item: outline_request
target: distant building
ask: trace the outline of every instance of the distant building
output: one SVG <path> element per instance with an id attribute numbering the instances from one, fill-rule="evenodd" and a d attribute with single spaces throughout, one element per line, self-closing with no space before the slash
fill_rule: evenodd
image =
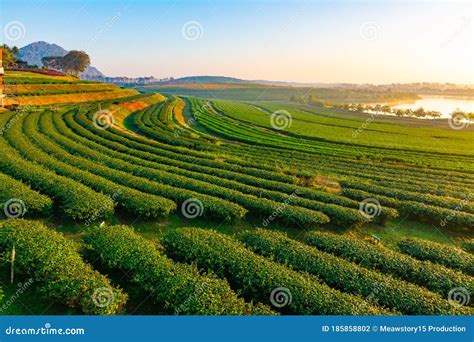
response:
<path id="1" fill-rule="evenodd" d="M 29 66 L 27 62 L 22 60 L 17 60 L 16 62 L 10 65 L 10 67 L 15 68 L 26 68 L 30 67 L 33 68 L 33 66 Z"/>

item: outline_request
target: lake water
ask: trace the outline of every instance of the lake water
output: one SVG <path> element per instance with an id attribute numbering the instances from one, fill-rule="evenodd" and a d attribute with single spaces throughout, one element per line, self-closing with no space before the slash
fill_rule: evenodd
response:
<path id="1" fill-rule="evenodd" d="M 474 99 L 470 98 L 462 97 L 444 97 L 424 96 L 423 98 L 409 103 L 402 103 L 392 106 L 392 108 L 397 109 L 397 108 L 404 109 L 411 109 L 415 110 L 422 106 L 426 110 L 433 110 L 438 111 L 442 114 L 442 118 L 449 118 L 452 112 L 456 110 L 460 110 L 464 112 L 474 112 Z"/>

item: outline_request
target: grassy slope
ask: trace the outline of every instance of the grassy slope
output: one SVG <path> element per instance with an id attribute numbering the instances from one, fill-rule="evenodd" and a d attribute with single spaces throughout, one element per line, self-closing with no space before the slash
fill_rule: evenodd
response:
<path id="1" fill-rule="evenodd" d="M 369 226 L 350 231 L 342 231 L 338 233 L 365 238 L 372 234 L 376 234 L 382 238 L 382 243 L 392 247 L 399 238 L 413 236 L 448 244 L 459 244 L 463 237 L 447 231 L 436 231 L 431 226 L 403 220 L 395 220 L 388 223 L 385 227 Z M 133 225 L 139 233 L 150 239 L 158 239 L 163 232 L 185 226 L 192 226 L 217 229 L 222 232 L 231 234 L 243 230 L 260 226 L 261 221 L 239 221 L 233 224 L 221 224 L 202 219 L 188 220 L 179 216 L 173 215 L 165 219 L 149 222 L 133 219 L 119 214 L 111 219 L 111 223 L 123 223 Z M 331 129 L 327 129 L 327 124 L 343 126 L 333 137 L 343 139 L 356 127 L 365 121 L 363 117 L 335 115 L 329 118 L 318 112 L 310 113 L 302 112 L 295 108 L 284 107 L 292 111 L 295 123 L 304 122 L 301 126 L 297 124 L 293 128 L 302 129 L 308 135 L 306 126 L 311 125 L 311 130 L 317 130 L 317 134 L 332 135 Z M 41 298 L 35 290 L 34 286 L 30 286 L 21 296 L 20 300 L 14 300 L 1 314 L 73 314 L 68 308 L 59 306 Z M 143 108 L 151 104 L 165 100 L 161 95 L 157 94 L 152 96 L 113 105 L 108 108 L 114 112 L 117 124 L 123 128 L 123 121 L 132 112 Z M 125 290 L 132 296 L 127 310 L 128 314 L 146 314 L 152 312 L 153 303 L 148 299 L 146 294 L 135 293 L 132 286 L 125 285 Z M 392 123 L 374 122 L 370 129 L 375 134 L 383 134 L 377 131 L 382 130 L 384 135 L 388 135 L 399 130 L 408 131 L 415 136 L 420 129 L 432 135 L 432 131 L 427 131 L 419 127 L 413 128 L 403 125 L 393 128 Z M 9 268 L 4 266 L 0 270 L 0 280 L 5 292 L 5 301 L 14 297 L 18 289 L 18 281 L 23 283 L 27 280 L 17 276 L 14 284 L 9 285 Z M 80 241 L 83 227 L 63 221 L 48 221 L 51 227 L 62 232 L 72 239 Z M 256 111 L 246 112 L 254 115 L 246 116 L 244 120 L 256 120 L 259 125 L 268 118 L 268 114 L 256 109 Z M 300 230 L 293 229 L 280 226 L 271 227 L 288 232 L 290 236 L 297 238 L 301 234 Z M 77 85 L 60 85 L 61 90 L 71 88 Z M 271 104 L 263 104 L 270 112 L 273 108 Z M 80 102 L 78 93 L 71 101 Z M 34 74 L 39 81 L 46 76 Z M 18 74 L 14 77 L 31 77 L 24 74 Z M 67 77 L 68 81 L 75 82 L 73 78 Z M 449 132 L 439 132 L 435 134 L 449 134 Z M 85 102 L 92 100 L 83 98 Z M 129 92 L 127 96 L 136 92 Z"/>
<path id="2" fill-rule="evenodd" d="M 8 84 L 5 89 L 6 94 L 12 94 L 15 96 L 6 98 L 5 103 L 7 105 L 15 104 L 26 105 L 26 104 L 39 106 L 55 104 L 76 103 L 104 100 L 127 97 L 138 94 L 137 90 L 129 89 L 122 89 L 116 86 L 100 83 L 84 82 L 73 76 L 51 76 L 28 72 L 7 71 L 4 78 L 4 83 Z M 41 96 L 31 96 L 30 94 L 35 91 L 39 92 Z M 50 95 L 47 94 L 48 91 L 57 92 Z M 67 91 L 67 94 L 59 94 Z M 22 96 L 23 92 L 27 96 Z"/>
<path id="3" fill-rule="evenodd" d="M 323 100 L 331 102 L 368 102 L 381 102 L 399 100 L 406 100 L 407 98 L 394 99 L 388 97 L 392 95 L 385 93 L 376 93 L 365 91 L 354 91 L 341 89 L 327 88 L 287 87 L 253 85 L 231 85 L 221 84 L 220 87 L 212 84 L 202 84 L 198 86 L 183 85 L 175 86 L 170 85 L 162 86 L 152 86 L 138 87 L 137 89 L 145 91 L 155 91 L 164 94 L 170 94 L 206 98 L 212 98 L 247 101 L 288 101 L 291 96 L 312 95 Z M 413 95 L 408 97 L 413 99 Z"/>
<path id="4" fill-rule="evenodd" d="M 291 115 L 292 121 L 291 126 L 284 131 L 310 138 L 323 138 L 331 141 L 372 146 L 406 148 L 427 151 L 452 152 L 474 155 L 474 130 L 453 131 L 445 122 L 444 128 L 441 124 L 438 128 L 427 127 L 421 122 L 415 127 L 412 122 L 408 123 L 402 120 L 392 119 L 388 122 L 379 120 L 370 120 L 370 116 L 366 118 L 348 114 L 345 118 L 337 114 L 332 115 L 326 112 L 321 113 L 316 108 L 311 111 L 303 110 L 287 104 L 283 105 L 260 103 L 252 105 L 231 101 L 215 100 L 214 102 L 218 108 L 223 110 L 225 114 L 235 119 L 266 128 L 272 128 L 270 117 L 273 112 L 280 110 L 285 110 Z"/>

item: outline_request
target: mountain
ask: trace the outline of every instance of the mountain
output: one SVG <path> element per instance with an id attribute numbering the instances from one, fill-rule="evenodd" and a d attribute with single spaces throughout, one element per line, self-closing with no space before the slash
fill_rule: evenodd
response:
<path id="1" fill-rule="evenodd" d="M 105 77 L 105 75 L 96 68 L 92 66 L 89 65 L 85 70 L 85 71 L 79 74 L 80 78 L 82 79 L 86 79 L 94 77 Z"/>
<path id="2" fill-rule="evenodd" d="M 67 55 L 68 51 L 61 47 L 55 44 L 50 44 L 43 41 L 38 41 L 40 42 L 35 42 L 21 48 L 19 50 L 18 58 L 25 61 L 31 65 L 37 65 L 38 67 L 42 67 L 42 61 L 41 61 L 43 57 L 58 56 L 62 56 Z"/>
<path id="3" fill-rule="evenodd" d="M 25 46 L 19 49 L 18 58 L 25 61 L 31 65 L 36 65 L 42 68 L 42 61 L 41 61 L 43 57 L 58 56 L 64 56 L 69 52 L 60 46 L 55 44 L 51 44 L 43 41 L 38 41 Z M 89 65 L 84 72 L 79 74 L 80 78 L 94 77 L 103 76 L 105 75 L 96 68 Z"/>

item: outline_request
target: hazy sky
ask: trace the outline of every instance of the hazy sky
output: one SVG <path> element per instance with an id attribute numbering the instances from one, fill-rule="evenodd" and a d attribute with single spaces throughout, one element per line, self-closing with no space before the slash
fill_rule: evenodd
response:
<path id="1" fill-rule="evenodd" d="M 82 49 L 89 53 L 93 65 L 109 76 L 137 76 L 152 75 L 158 77 L 200 75 L 223 75 L 244 78 L 307 82 L 332 82 L 381 83 L 426 81 L 437 82 L 474 83 L 474 35 L 473 2 L 443 1 L 238 1 L 164 1 L 126 0 L 114 1 L 66 0 L 58 1 L 36 0 L 2 0 L 0 6 L 1 40 L 7 44 L 21 46 L 40 40 L 55 43 L 67 49 Z"/>

